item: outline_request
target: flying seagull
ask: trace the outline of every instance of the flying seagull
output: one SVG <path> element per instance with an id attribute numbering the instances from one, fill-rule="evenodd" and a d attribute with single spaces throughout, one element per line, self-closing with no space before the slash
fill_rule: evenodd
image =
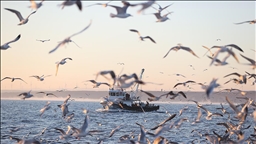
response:
<path id="1" fill-rule="evenodd" d="M 73 59 L 68 57 L 63 59 L 59 62 L 56 62 L 56 72 L 55 76 L 57 76 L 59 65 L 64 65 L 65 64 L 67 59 L 70 60 L 71 60 Z"/>
<path id="2" fill-rule="evenodd" d="M 178 87 L 176 86 L 180 85 L 186 86 L 187 83 L 197 83 L 194 81 L 188 80 L 190 81 L 182 82 L 184 83 L 180 83 L 174 84 L 176 85 L 172 88 Z"/>
<path id="3" fill-rule="evenodd" d="M 233 73 L 231 73 L 225 76 L 224 77 L 224 78 L 232 75 L 235 75 L 239 77 L 239 80 L 244 81 L 242 82 L 246 84 L 247 80 L 246 76 L 247 77 L 246 73 L 245 75 L 243 75 L 239 74 L 235 72 Z"/>
<path id="4" fill-rule="evenodd" d="M 112 0 L 106 3 L 96 3 L 91 5 L 85 6 L 88 7 L 98 5 L 100 5 L 104 7 L 107 7 L 110 2 L 114 0 Z"/>
<path id="5" fill-rule="evenodd" d="M 22 25 L 26 24 L 29 20 L 29 17 L 33 14 L 37 12 L 35 11 L 33 12 L 27 16 L 28 17 L 24 19 L 19 11 L 13 9 L 5 8 L 5 10 L 7 10 L 11 12 L 16 14 L 20 21 L 21 22 L 17 25 Z"/>
<path id="6" fill-rule="evenodd" d="M 133 15 L 126 13 L 126 12 L 128 8 L 131 4 L 129 2 L 123 1 L 122 2 L 124 6 L 122 7 L 111 5 L 107 5 L 114 8 L 115 8 L 117 12 L 117 14 L 110 13 L 110 17 L 113 18 L 117 17 L 120 18 L 127 18 Z"/>
<path id="7" fill-rule="evenodd" d="M 1 80 L 2 81 L 6 79 L 11 79 L 11 82 L 14 82 L 16 80 L 20 80 L 26 83 L 23 79 L 19 78 L 16 78 L 6 77 Z"/>
<path id="8" fill-rule="evenodd" d="M 50 54 L 55 51 L 61 46 L 65 45 L 66 43 L 70 42 L 71 37 L 72 37 L 83 32 L 84 31 L 89 28 L 92 22 L 92 20 L 91 20 L 88 26 L 87 26 L 82 30 L 81 31 L 70 36 L 66 38 L 61 42 L 53 49 L 48 53 Z"/>
<path id="9" fill-rule="evenodd" d="M 199 58 L 189 47 L 181 46 L 183 45 L 179 44 L 178 45 L 171 48 L 170 49 L 163 58 L 165 58 L 170 52 L 170 51 L 174 50 L 175 51 L 179 51 L 181 49 L 189 52 L 195 56 Z"/>
<path id="10" fill-rule="evenodd" d="M 42 42 L 43 43 L 47 41 L 50 41 L 50 39 L 46 40 L 39 40 L 35 39 L 38 41 Z"/>
<path id="11" fill-rule="evenodd" d="M 34 77 L 35 78 L 39 81 L 44 81 L 44 78 L 47 77 L 48 77 L 52 75 L 43 76 L 45 75 L 40 76 L 40 77 L 36 75 L 31 76 L 29 77 Z"/>
<path id="12" fill-rule="evenodd" d="M 15 39 L 6 43 L 2 45 L 1 46 L 1 50 L 7 50 L 8 48 L 12 48 L 8 45 L 11 43 L 15 42 L 19 40 L 21 36 L 21 34 L 19 34 Z"/>
<path id="13" fill-rule="evenodd" d="M 75 4 L 76 4 L 80 11 L 82 11 L 82 4 L 81 0 L 66 0 L 61 4 L 58 6 L 62 6 L 62 10 L 65 6 L 71 6 Z"/>
<path id="14" fill-rule="evenodd" d="M 93 88 L 99 87 L 102 83 L 103 84 L 109 86 L 111 85 L 107 83 L 97 82 L 94 80 L 87 80 L 94 84 Z"/>
<path id="15" fill-rule="evenodd" d="M 154 4 L 156 0 L 149 0 L 146 2 L 144 2 L 131 5 L 132 6 L 136 6 L 141 5 L 142 6 L 140 10 L 136 12 L 139 14 L 145 10 L 146 9 L 150 7 Z"/>
<path id="16" fill-rule="evenodd" d="M 167 16 L 172 13 L 174 12 L 169 12 L 162 16 L 161 17 L 161 13 L 159 12 L 156 13 L 153 13 L 157 19 L 156 23 L 157 22 L 165 22 L 166 20 L 170 20 Z"/>
<path id="17" fill-rule="evenodd" d="M 219 79 L 213 78 L 209 85 L 206 89 L 206 93 L 208 100 L 210 95 L 213 91 L 214 89 L 215 88 L 217 87 L 220 86 L 217 82 L 217 80 Z"/>
<path id="18" fill-rule="evenodd" d="M 34 96 L 31 94 L 30 95 L 31 90 L 28 92 L 24 92 L 19 94 L 18 96 L 25 96 L 21 99 L 25 100 L 26 98 L 30 98 Z"/>
<path id="19" fill-rule="evenodd" d="M 216 62 L 218 63 L 214 65 L 217 66 L 223 66 L 229 64 L 226 62 L 227 58 L 229 58 L 231 56 L 228 52 L 228 55 L 222 60 L 224 61 L 220 61 L 220 60 L 216 58 L 215 61 Z M 213 58 L 209 56 L 206 57 L 211 58 L 209 59 L 213 60 Z"/>
<path id="20" fill-rule="evenodd" d="M 40 1 L 42 2 L 37 3 L 33 0 L 30 0 L 31 4 L 31 6 L 29 6 L 29 8 L 37 10 L 38 9 L 43 5 L 41 4 L 45 1 L 43 0 Z"/>
<path id="21" fill-rule="evenodd" d="M 256 23 L 256 19 L 254 20 L 246 21 L 238 23 L 234 23 L 238 25 L 239 24 L 249 23 L 250 24 L 255 24 Z"/>
<path id="22" fill-rule="evenodd" d="M 55 94 L 51 93 L 41 92 L 37 92 L 37 94 L 41 93 L 46 95 L 45 96 L 53 95 L 53 96 L 57 97 Z"/>
<path id="23" fill-rule="evenodd" d="M 141 41 L 145 41 L 143 40 L 147 38 L 150 39 L 153 43 L 157 43 L 149 36 L 142 37 L 139 32 L 140 31 L 138 31 L 134 29 L 130 29 L 131 32 L 136 32 L 138 34 Z"/>

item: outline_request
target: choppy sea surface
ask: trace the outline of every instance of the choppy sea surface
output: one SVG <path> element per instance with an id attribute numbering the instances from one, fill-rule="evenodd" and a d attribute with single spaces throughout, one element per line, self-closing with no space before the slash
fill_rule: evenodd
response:
<path id="1" fill-rule="evenodd" d="M 177 114 L 172 120 L 166 123 L 169 125 L 180 118 L 188 118 L 188 121 L 184 121 L 180 127 L 178 128 L 173 127 L 171 130 L 163 132 L 161 135 L 170 141 L 187 144 L 195 140 L 194 143 L 209 143 L 204 136 L 200 136 L 200 134 L 191 130 L 196 130 L 204 135 L 206 133 L 213 134 L 213 130 L 220 135 L 224 135 L 226 128 L 222 125 L 218 125 L 215 123 L 231 121 L 236 124 L 238 121 L 233 121 L 235 114 L 229 105 L 223 103 L 224 108 L 231 114 L 231 120 L 228 118 L 229 114 L 223 114 L 223 117 L 213 115 L 211 120 L 206 120 L 206 115 L 205 111 L 201 110 L 202 112 L 201 122 L 195 124 L 191 124 L 197 116 L 198 109 L 195 103 L 177 103 L 179 104 L 165 102 L 153 103 L 161 106 L 158 111 L 142 113 L 144 112 L 125 112 L 120 110 L 110 111 L 103 110 L 98 98 L 94 101 L 87 100 L 79 101 L 78 98 L 70 102 L 69 111 L 74 111 L 75 117 L 69 122 L 68 122 L 62 118 L 62 114 L 61 110 L 57 105 L 62 104 L 64 99 L 55 100 L 41 98 L 40 100 L 35 100 L 31 99 L 22 100 L 18 99 L 1 99 L 1 144 L 17 143 L 16 141 L 2 136 L 6 135 L 10 135 L 14 137 L 29 139 L 34 137 L 37 139 L 43 139 L 43 143 L 64 143 L 80 144 L 89 143 L 93 144 L 98 143 L 102 140 L 104 144 L 115 144 L 120 143 L 119 138 L 124 135 L 128 135 L 134 131 L 132 139 L 136 141 L 140 132 L 140 126 L 136 125 L 136 122 L 143 125 L 148 132 L 154 133 L 155 131 L 149 130 L 169 117 L 169 114 Z M 65 140 L 57 140 L 61 134 L 53 128 L 60 128 L 66 131 L 69 124 L 80 129 L 84 121 L 86 115 L 82 112 L 82 108 L 88 109 L 89 123 L 87 130 L 99 130 L 100 132 L 95 133 L 91 136 L 89 135 L 78 140 L 73 138 Z M 247 118 L 244 123 L 243 127 L 251 126 L 247 129 L 243 130 L 245 138 L 249 138 L 250 134 L 254 134 L 255 121 L 253 120 L 252 113 L 256 107 L 250 106 Z M 214 103 L 207 102 L 202 105 L 212 112 L 222 113 L 221 111 L 216 109 L 221 107 L 218 102 Z M 40 117 L 40 109 L 43 108 L 47 101 L 50 101 L 51 108 L 48 110 Z M 110 132 L 119 125 L 123 126 L 111 137 L 109 137 Z M 9 132 L 12 127 L 22 127 L 18 131 L 11 133 Z M 179 110 L 188 105 L 188 109 L 183 111 L 182 115 L 179 117 Z M 147 135 L 147 137 L 151 142 L 155 139 L 151 135 Z M 238 138 L 234 135 L 230 137 L 234 140 Z M 44 134 L 40 135 L 41 131 L 46 128 Z M 244 103 L 247 101 L 242 99 L 239 103 Z"/>

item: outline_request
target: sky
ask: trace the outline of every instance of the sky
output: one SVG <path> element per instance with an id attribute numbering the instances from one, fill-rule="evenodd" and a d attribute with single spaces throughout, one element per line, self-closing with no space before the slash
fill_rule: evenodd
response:
<path id="1" fill-rule="evenodd" d="M 57 5 L 63 3 L 60 1 L 44 1 L 42 7 L 38 9 L 36 13 L 30 16 L 28 23 L 24 25 L 18 26 L 19 21 L 16 15 L 3 8 L 10 8 L 20 11 L 23 17 L 27 17 L 33 10 L 29 9 L 30 1 L 24 1 L 17 2 L 11 1 L 1 1 L 1 45 L 15 38 L 21 33 L 20 41 L 10 44 L 11 48 L 6 50 L 1 50 L 1 79 L 5 77 L 19 77 L 25 80 L 28 84 L 18 81 L 5 80 L 1 82 L 1 90 L 54 90 L 61 89 L 74 90 L 74 86 L 78 86 L 77 90 L 108 90 L 108 86 L 102 86 L 93 89 L 91 82 L 82 82 L 87 80 L 94 79 L 97 72 L 104 70 L 114 70 L 116 74 L 123 73 L 130 74 L 135 73 L 140 76 L 141 69 L 145 69 L 142 80 L 146 82 L 154 82 L 162 85 L 148 84 L 141 86 L 145 90 L 174 90 L 173 87 L 176 83 L 191 80 L 202 83 L 209 84 L 213 78 L 218 78 L 218 83 L 224 88 L 238 88 L 244 90 L 255 90 L 255 85 L 252 87 L 252 79 L 245 85 L 237 85 L 232 82 L 223 84 L 231 78 L 237 78 L 234 76 L 223 78 L 227 74 L 235 72 L 242 74 L 246 71 L 250 73 L 256 73 L 251 67 L 243 64 L 248 62 L 240 56 L 240 51 L 234 50 L 239 59 L 239 63 L 231 56 L 227 61 L 230 65 L 222 66 L 210 66 L 211 60 L 204 55 L 207 50 L 202 47 L 202 45 L 209 47 L 216 45 L 236 44 L 244 50 L 242 54 L 250 58 L 255 59 L 255 36 L 256 30 L 254 24 L 248 24 L 234 25 L 236 23 L 255 19 L 256 11 L 256 4 L 254 1 L 246 2 L 222 2 L 218 1 L 212 2 L 206 1 L 198 2 L 194 1 L 184 2 L 186 1 L 178 2 L 156 1 L 163 7 L 172 3 L 174 4 L 162 12 L 164 14 L 169 11 L 173 13 L 168 16 L 171 20 L 160 23 L 156 23 L 156 18 L 152 13 L 157 12 L 152 7 L 145 10 L 144 15 L 137 13 L 141 6 L 129 7 L 127 12 L 134 16 L 123 19 L 110 17 L 110 13 L 116 14 L 116 10 L 111 7 L 94 6 L 90 7 L 84 7 L 96 2 L 82 2 L 83 6 L 83 10 L 79 11 L 76 5 L 67 6 L 63 9 Z M 84 32 L 71 38 L 82 48 L 77 47 L 74 43 L 70 43 L 51 54 L 47 53 L 57 46 L 58 42 L 75 33 L 80 31 L 88 25 L 91 19 L 93 24 Z M 163 57 L 171 47 L 175 46 L 179 43 L 190 48 L 201 58 L 197 58 L 188 52 L 180 50 L 179 52 L 171 51 L 165 59 Z M 157 42 L 155 44 L 148 40 L 140 41 L 137 34 L 129 31 L 129 29 L 134 29 L 139 30 L 142 36 L 150 36 Z M 56 66 L 55 62 L 59 61 L 67 56 L 73 59 L 64 65 L 60 65 L 58 75 L 55 77 Z M 53 75 L 43 81 L 39 81 L 31 76 L 34 75 Z M 190 85 L 193 89 L 190 91 L 203 91 L 199 85 Z M 115 1 L 110 3 L 111 5 L 122 6 L 121 2 Z M 41 43 L 35 39 L 50 39 L 49 42 Z M 109 82 L 99 75 L 97 81 L 104 82 Z M 175 72 L 184 75 L 186 78 L 175 76 Z M 187 87 L 179 86 L 177 90 L 187 90 Z M 223 53 L 218 58 L 222 59 L 227 55 Z M 123 63 L 126 65 L 119 65 L 116 63 Z M 130 3 L 139 3 L 132 0 Z M 194 70 L 189 66 L 193 64 Z M 221 42 L 216 40 L 221 38 Z M 212 50 L 214 53 L 217 49 Z"/>

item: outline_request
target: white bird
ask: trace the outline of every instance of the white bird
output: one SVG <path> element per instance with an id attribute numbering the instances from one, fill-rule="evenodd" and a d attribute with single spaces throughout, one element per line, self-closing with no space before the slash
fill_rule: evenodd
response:
<path id="1" fill-rule="evenodd" d="M 44 78 L 47 77 L 48 77 L 52 75 L 43 76 L 45 75 L 40 76 L 40 77 L 36 75 L 31 76 L 29 77 L 34 77 L 35 78 L 39 81 L 44 81 Z"/>
<path id="2" fill-rule="evenodd" d="M 172 13 L 174 12 L 169 12 L 166 14 L 162 16 L 161 17 L 161 13 L 157 12 L 159 13 L 153 13 L 157 19 L 156 23 L 157 22 L 165 22 L 166 20 L 170 20 L 167 16 Z"/>
<path id="3" fill-rule="evenodd" d="M 161 96 L 156 96 L 151 93 L 141 90 L 141 92 L 143 92 L 152 98 L 148 98 L 149 101 L 157 101 L 161 99 L 161 97 L 165 96 L 166 95 L 168 94 L 159 95 Z"/>
<path id="4" fill-rule="evenodd" d="M 57 76 L 59 65 L 64 65 L 65 64 L 67 59 L 70 60 L 71 60 L 73 59 L 68 57 L 63 59 L 59 62 L 56 62 L 56 72 L 55 76 Z"/>
<path id="5" fill-rule="evenodd" d="M 256 19 L 254 20 L 246 21 L 238 23 L 234 23 L 237 24 L 245 24 L 243 23 L 255 24 L 256 23 Z"/>
<path id="6" fill-rule="evenodd" d="M 154 43 L 156 43 L 155 40 L 154 40 L 149 36 L 142 37 L 139 32 L 140 31 L 138 31 L 134 29 L 130 29 L 131 32 L 136 32 L 138 34 L 141 41 L 145 41 L 143 40 L 147 38 L 149 39 Z"/>
<path id="7" fill-rule="evenodd" d="M 52 107 L 48 105 L 52 102 L 50 102 L 48 101 L 44 107 L 40 110 L 40 117 L 42 117 L 42 116 L 45 111 L 50 109 Z"/>
<path id="8" fill-rule="evenodd" d="M 100 5 L 104 7 L 107 7 L 110 2 L 114 0 L 112 0 L 106 3 L 96 3 L 91 5 L 85 6 L 88 7 L 96 5 Z"/>
<path id="9" fill-rule="evenodd" d="M 136 6 L 141 5 L 142 7 L 137 13 L 139 14 L 145 10 L 146 9 L 150 7 L 154 4 L 156 0 L 149 0 L 146 2 L 144 2 L 136 4 L 130 5 L 132 6 Z"/>
<path id="10" fill-rule="evenodd" d="M 65 6 L 71 6 L 75 4 L 76 4 L 80 11 L 82 11 L 82 4 L 81 0 L 65 0 L 64 2 L 57 6 L 62 6 L 62 10 Z"/>
<path id="11" fill-rule="evenodd" d="M 11 136 L 9 136 L 9 138 L 17 141 L 17 144 L 42 144 L 34 138 L 32 139 L 22 139 Z"/>
<path id="12" fill-rule="evenodd" d="M 110 17 L 113 18 L 117 17 L 120 18 L 127 18 L 133 15 L 126 13 L 127 10 L 130 5 L 130 3 L 125 1 L 122 1 L 122 2 L 124 6 L 122 7 L 111 5 L 107 5 L 114 8 L 115 8 L 117 12 L 117 14 L 110 13 Z"/>
<path id="13" fill-rule="evenodd" d="M 178 76 L 182 76 L 182 77 L 186 78 L 184 75 L 180 74 L 172 74 Z"/>
<path id="14" fill-rule="evenodd" d="M 43 5 L 41 4 L 45 1 L 43 0 L 40 1 L 42 2 L 37 3 L 33 0 L 30 0 L 31 4 L 31 6 L 29 6 L 29 8 L 37 10 L 38 9 Z"/>
<path id="15" fill-rule="evenodd" d="M 88 26 L 87 26 L 82 30 L 66 38 L 62 41 L 53 49 L 49 52 L 49 54 L 55 51 L 61 46 L 65 45 L 66 43 L 71 42 L 71 37 L 72 37 L 83 32 L 84 31 L 89 28 L 92 22 L 92 20 L 91 20 Z"/>
<path id="16" fill-rule="evenodd" d="M 112 129 L 112 131 L 110 133 L 109 137 L 112 137 L 113 136 L 115 132 L 119 131 L 122 125 L 117 126 L 116 128 Z"/>
<path id="17" fill-rule="evenodd" d="M 18 96 L 25 96 L 21 99 L 25 100 L 26 98 L 30 98 L 34 96 L 31 94 L 31 90 L 28 92 L 24 92 L 19 94 Z"/>
<path id="18" fill-rule="evenodd" d="M 87 80 L 94 84 L 93 88 L 96 88 L 103 84 L 109 86 L 110 86 L 110 84 L 102 82 L 97 82 L 94 80 Z"/>
<path id="19" fill-rule="evenodd" d="M 35 11 L 33 12 L 27 16 L 28 17 L 24 19 L 19 11 L 13 9 L 5 8 L 5 10 L 7 10 L 11 12 L 16 14 L 20 21 L 21 22 L 17 25 L 22 25 L 26 24 L 29 20 L 29 17 L 33 14 L 37 12 Z"/>
<path id="20" fill-rule="evenodd" d="M 15 42 L 19 40 L 21 36 L 21 34 L 19 34 L 15 39 L 6 43 L 2 45 L 1 46 L 1 50 L 7 50 L 8 48 L 12 48 L 8 45 L 11 43 Z"/>
<path id="21" fill-rule="evenodd" d="M 41 93 L 46 95 L 45 96 L 53 95 L 53 96 L 57 97 L 55 94 L 51 93 L 41 92 L 37 92 L 37 94 Z"/>
<path id="22" fill-rule="evenodd" d="M 221 62 L 219 59 L 215 58 L 215 62 L 216 62 L 218 63 L 214 65 L 216 66 L 223 66 L 229 64 L 226 62 L 227 58 L 229 58 L 231 55 L 229 52 L 225 58 L 224 56 L 224 58 Z M 213 60 L 213 57 L 207 56 L 209 58 L 212 60 Z"/>
<path id="23" fill-rule="evenodd" d="M 16 80 L 20 80 L 26 83 L 23 79 L 19 78 L 16 78 L 6 77 L 1 80 L 2 81 L 6 79 L 11 79 L 11 82 L 14 82 Z"/>
<path id="24" fill-rule="evenodd" d="M 247 81 L 247 75 L 245 74 L 246 75 L 242 75 L 238 73 L 234 72 L 235 73 L 231 73 L 225 76 L 224 77 L 224 78 L 232 75 L 235 75 L 239 77 L 239 81 L 240 79 L 245 85 Z"/>
<path id="25" fill-rule="evenodd" d="M 163 58 L 165 58 L 170 52 L 170 51 L 174 50 L 175 51 L 179 51 L 181 49 L 189 52 L 195 56 L 199 58 L 189 47 L 181 46 L 183 45 L 179 44 L 178 45 L 171 48 L 169 50 Z"/>
<path id="26" fill-rule="evenodd" d="M 239 64 L 239 61 L 237 57 L 233 51 L 231 51 L 233 50 L 227 47 L 231 47 L 236 49 L 242 52 L 244 51 L 238 46 L 234 44 L 227 44 L 229 45 L 221 46 L 214 46 L 210 49 L 214 48 L 218 48 L 219 50 L 214 53 L 214 56 L 211 63 L 210 62 L 210 67 L 216 59 L 219 54 L 220 53 L 227 52 L 233 56 Z"/>
<path id="27" fill-rule="evenodd" d="M 63 135 L 59 136 L 61 140 L 62 139 L 71 138 L 71 134 L 69 134 L 69 132 L 71 129 L 71 128 L 69 125 L 68 128 L 66 132 L 63 130 L 59 128 L 53 128 L 59 131 L 59 132 Z"/>
<path id="28" fill-rule="evenodd" d="M 214 89 L 215 88 L 219 86 L 220 86 L 217 82 L 218 79 L 214 78 L 213 78 L 206 90 L 206 94 L 208 99 L 210 95 L 213 91 Z"/>
<path id="29" fill-rule="evenodd" d="M 38 41 L 42 42 L 43 43 L 47 41 L 50 41 L 50 39 L 46 40 L 39 40 L 35 39 Z"/>

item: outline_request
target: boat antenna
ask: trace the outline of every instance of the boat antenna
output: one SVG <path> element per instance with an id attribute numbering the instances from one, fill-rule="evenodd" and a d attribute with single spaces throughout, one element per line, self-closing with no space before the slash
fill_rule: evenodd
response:
<path id="1" fill-rule="evenodd" d="M 137 82 L 135 94 L 136 96 L 138 91 L 139 85 L 139 84 Z M 141 72 L 140 79 L 139 77 L 140 81 L 142 78 L 143 72 L 144 74 L 145 69 L 143 68 Z"/>

